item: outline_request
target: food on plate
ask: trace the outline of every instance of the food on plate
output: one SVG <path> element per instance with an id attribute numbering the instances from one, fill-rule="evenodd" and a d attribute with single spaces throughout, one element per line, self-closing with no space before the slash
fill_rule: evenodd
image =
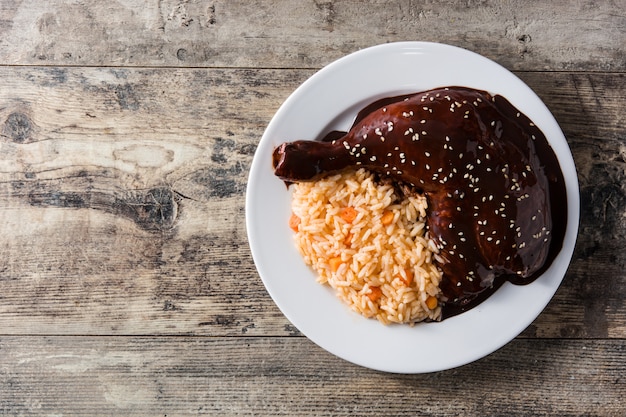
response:
<path id="1" fill-rule="evenodd" d="M 536 279 L 550 264 L 561 248 L 567 220 L 566 194 L 563 176 L 556 156 L 540 129 L 504 97 L 465 87 L 444 87 L 423 92 L 381 99 L 363 109 L 348 132 L 332 132 L 321 141 L 298 140 L 284 143 L 273 151 L 274 174 L 289 184 L 314 181 L 345 170 L 365 169 L 376 174 L 381 181 L 391 181 L 406 197 L 423 195 L 428 203 L 425 219 L 428 236 L 437 251 L 436 264 L 442 273 L 439 300 L 444 318 L 463 312 L 479 304 L 503 283 L 526 284 Z"/>
<path id="2" fill-rule="evenodd" d="M 306 264 L 314 269 L 318 277 L 318 282 L 330 285 L 341 299 L 354 310 L 367 317 L 374 317 L 384 323 L 412 323 L 425 320 L 441 320 L 441 309 L 439 305 L 441 272 L 434 263 L 436 249 L 425 235 L 426 197 L 416 194 L 405 197 L 390 181 L 382 181 L 373 173 L 364 169 L 343 171 L 311 182 L 300 182 L 293 185 L 291 224 L 295 224 L 295 243 Z"/>

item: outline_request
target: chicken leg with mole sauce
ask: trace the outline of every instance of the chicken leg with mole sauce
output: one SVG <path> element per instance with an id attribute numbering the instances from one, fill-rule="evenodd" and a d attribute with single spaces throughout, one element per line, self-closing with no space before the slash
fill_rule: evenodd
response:
<path id="1" fill-rule="evenodd" d="M 481 302 L 507 280 L 515 284 L 529 284 L 547 268 L 561 248 L 567 217 L 565 185 L 558 161 L 542 132 L 504 97 L 464 87 L 446 87 L 413 94 L 382 99 L 362 109 L 349 132 L 334 132 L 327 140 L 286 142 L 274 150 L 273 159 L 275 174 L 287 183 L 314 180 L 325 174 L 349 168 L 366 168 L 426 196 L 428 200 L 427 224 L 430 237 L 439 249 L 440 267 L 443 273 L 441 285 L 444 318 L 466 311 Z"/>

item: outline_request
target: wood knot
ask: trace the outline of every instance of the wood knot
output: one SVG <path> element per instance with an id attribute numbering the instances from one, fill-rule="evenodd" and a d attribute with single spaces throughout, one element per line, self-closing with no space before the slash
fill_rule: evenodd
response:
<path id="1" fill-rule="evenodd" d="M 176 56 L 178 60 L 183 61 L 185 61 L 187 57 L 187 50 L 183 48 L 179 48 L 176 52 Z"/>
<path id="2" fill-rule="evenodd" d="M 3 136 L 17 143 L 25 143 L 31 141 L 31 139 L 33 128 L 33 124 L 30 118 L 25 114 L 21 112 L 14 112 L 9 114 L 4 124 L 3 131 Z"/>
<path id="3" fill-rule="evenodd" d="M 132 209 L 131 216 L 136 223 L 143 228 L 149 230 L 162 230 L 171 228 L 176 220 L 178 213 L 178 202 L 180 199 L 169 187 L 156 187 L 147 191 L 143 196 L 140 194 L 126 204 Z"/>

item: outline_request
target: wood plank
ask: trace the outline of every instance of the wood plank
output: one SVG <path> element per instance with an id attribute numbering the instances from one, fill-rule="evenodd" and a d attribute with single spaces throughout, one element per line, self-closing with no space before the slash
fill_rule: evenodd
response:
<path id="1" fill-rule="evenodd" d="M 3 333 L 163 333 L 242 334 L 258 326 L 288 335 L 287 322 L 270 301 L 255 271 L 246 242 L 243 199 L 248 169 L 258 140 L 271 115 L 293 86 L 304 80 L 308 72 L 262 71 L 260 83 L 255 72 L 244 70 L 155 70 L 35 68 L 0 68 L 5 87 L 0 93 L 0 131 L 2 135 L 0 165 L 0 223 L 5 233 L 0 246 L 0 291 Z"/>
<path id="2" fill-rule="evenodd" d="M 353 415 L 371 416 L 390 415 L 501 415 L 504 409 L 507 416 L 543 416 L 566 415 L 619 416 L 626 414 L 626 403 L 622 400 L 626 392 L 626 353 L 624 341 L 593 340 L 517 340 L 484 359 L 457 369 L 422 375 L 385 374 L 352 365 L 327 353 L 303 338 L 227 338 L 171 337 L 167 338 L 71 337 L 0 337 L 0 384 L 4 393 L 0 398 L 0 412 L 5 415 L 119 415 L 284 415 L 288 416 Z"/>
<path id="3" fill-rule="evenodd" d="M 549 70 L 622 71 L 626 68 L 626 19 L 620 9 L 609 2 L 563 1 L 535 3 L 530 8 L 525 1 L 435 2 L 408 0 L 393 2 L 364 2 L 352 0 L 293 2 L 287 0 L 239 1 L 162 0 L 151 2 L 134 1 L 114 2 L 55 0 L 43 2 L 35 0 L 10 0 L 0 3 L 0 63 L 12 65 L 163 66 L 318 68 L 348 53 L 370 46 L 392 41 L 417 40 L 447 43 L 469 49 L 496 60 L 507 68 L 517 70 Z"/>
<path id="4" fill-rule="evenodd" d="M 0 334 L 106 334 L 289 335 L 297 333 L 272 302 L 261 283 L 249 253 L 243 218 L 247 172 L 258 140 L 279 105 L 313 71 L 301 70 L 159 69 L 0 67 L 5 88 L 0 91 L 0 226 L 5 233 L 0 239 Z M 624 275 L 626 256 L 621 248 L 626 234 L 626 211 L 624 157 L 626 133 L 622 120 L 624 74 L 546 73 L 518 73 L 545 100 L 566 133 L 578 167 L 582 196 L 582 215 L 578 246 L 564 283 L 544 314 L 524 333 L 524 337 L 626 338 L 626 282 Z"/>

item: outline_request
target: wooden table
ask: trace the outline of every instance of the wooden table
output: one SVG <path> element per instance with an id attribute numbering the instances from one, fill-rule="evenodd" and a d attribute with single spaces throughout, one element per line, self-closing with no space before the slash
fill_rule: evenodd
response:
<path id="1" fill-rule="evenodd" d="M 57 416 L 310 415 L 626 416 L 626 137 L 626 4 L 622 1 L 569 2 L 483 1 L 448 2 L 270 1 L 141 1 L 1 0 L 0 5 L 0 363 L 0 414 Z M 349 53 L 371 45 L 400 40 L 436 41 L 464 47 L 494 60 L 520 76 L 548 105 L 568 138 L 578 170 L 581 195 L 580 232 L 572 263 L 560 289 L 545 311 L 518 338 L 486 358 L 453 370 L 421 375 L 386 374 L 352 365 L 322 350 L 298 332 L 273 303 L 258 276 L 249 251 L 244 221 L 244 199 L 249 167 L 261 135 L 278 107 L 296 87 L 321 67 Z"/>

